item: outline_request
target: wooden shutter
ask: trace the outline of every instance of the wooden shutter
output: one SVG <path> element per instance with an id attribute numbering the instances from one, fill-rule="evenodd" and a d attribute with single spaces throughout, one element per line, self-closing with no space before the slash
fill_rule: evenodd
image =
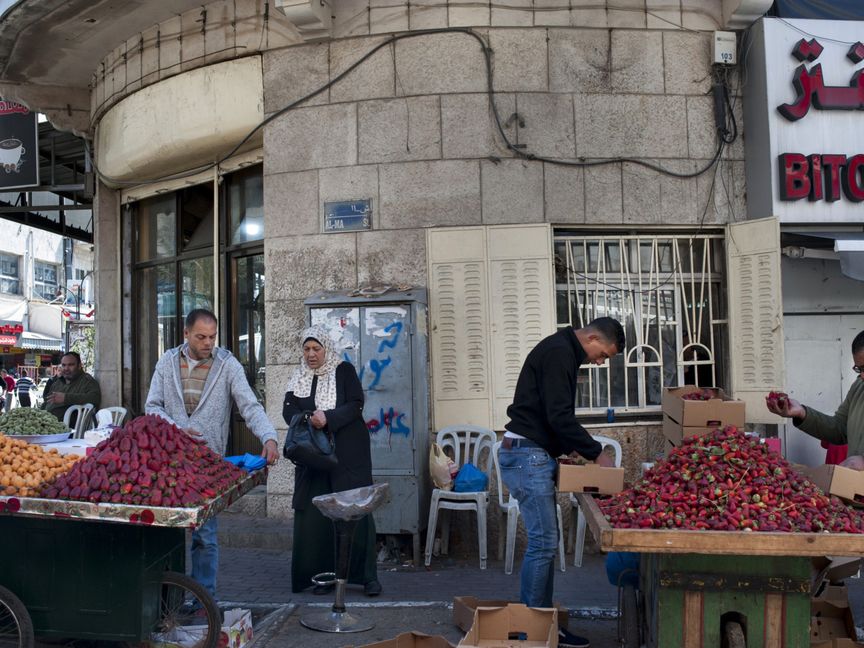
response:
<path id="1" fill-rule="evenodd" d="M 488 332 L 488 297 L 486 263 L 485 234 L 483 227 L 433 229 L 427 231 L 427 249 L 429 264 L 433 402 L 434 421 L 436 429 L 459 423 L 468 423 L 490 427 L 490 403 Z"/>
<path id="2" fill-rule="evenodd" d="M 551 228 L 545 225 L 490 227 L 487 232 L 487 249 L 488 253 L 492 360 L 492 419 L 494 429 L 502 429 L 507 421 L 506 410 L 512 401 L 519 373 L 526 356 L 539 341 L 555 331 L 554 293 Z"/>
<path id="3" fill-rule="evenodd" d="M 471 423 L 501 431 L 507 420 L 506 409 L 511 402 L 524 357 L 538 341 L 555 330 L 554 294 L 551 229 L 548 225 L 509 225 L 505 226 L 431 229 L 427 231 L 427 257 L 429 261 L 433 402 L 434 424 L 436 429 L 459 423 Z"/>
<path id="4" fill-rule="evenodd" d="M 731 224 L 727 228 L 727 244 L 728 288 L 731 385 L 733 396 L 746 402 L 746 421 L 756 423 L 778 423 L 781 419 L 767 411 L 764 401 L 765 394 L 773 390 L 782 390 L 785 383 L 784 342 L 782 309 L 779 223 L 775 217 Z"/>

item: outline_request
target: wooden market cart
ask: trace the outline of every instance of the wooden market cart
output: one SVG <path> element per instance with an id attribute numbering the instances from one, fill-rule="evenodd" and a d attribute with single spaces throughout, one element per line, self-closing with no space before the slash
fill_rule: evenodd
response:
<path id="1" fill-rule="evenodd" d="M 639 552 L 641 605 L 624 604 L 623 625 L 634 628 L 634 612 L 641 618 L 637 634 L 628 641 L 641 641 L 650 648 L 810 648 L 811 556 L 864 556 L 864 535 L 847 534 L 713 531 L 704 530 L 616 529 L 609 524 L 592 495 L 577 493 L 581 509 L 596 541 L 604 552 Z"/>
<path id="2" fill-rule="evenodd" d="M 64 501 L 33 498 L 0 497 L 0 644 L 30 648 L 34 635 L 57 638 L 126 641 L 132 642 L 181 636 L 191 626 L 198 626 L 188 637 L 197 648 L 215 648 L 221 628 L 219 609 L 209 592 L 185 574 L 187 530 L 200 526 L 254 487 L 267 481 L 266 467 L 247 476 L 227 491 L 196 508 L 175 508 Z"/>

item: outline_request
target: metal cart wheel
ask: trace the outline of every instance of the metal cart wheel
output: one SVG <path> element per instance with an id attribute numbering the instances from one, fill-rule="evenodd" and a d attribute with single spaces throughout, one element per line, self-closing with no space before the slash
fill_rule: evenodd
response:
<path id="1" fill-rule="evenodd" d="M 162 575 L 159 618 L 153 634 L 166 635 L 177 633 L 178 629 L 198 626 L 197 630 L 187 637 L 188 645 L 197 648 L 216 648 L 221 630 L 221 615 L 215 600 L 203 586 L 188 576 L 175 572 L 167 571 Z M 191 632 L 180 629 L 179 632 Z"/>
<path id="2" fill-rule="evenodd" d="M 23 604 L 18 597 L 6 588 L 0 587 L 0 648 L 34 648 L 34 635 L 32 623 L 30 616 Z"/>
<path id="3" fill-rule="evenodd" d="M 735 621 L 727 621 L 724 625 L 724 648 L 746 648 L 746 639 L 741 624 Z"/>

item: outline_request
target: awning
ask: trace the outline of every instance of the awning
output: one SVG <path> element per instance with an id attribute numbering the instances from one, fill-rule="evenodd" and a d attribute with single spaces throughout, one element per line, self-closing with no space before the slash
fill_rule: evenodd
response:
<path id="1" fill-rule="evenodd" d="M 24 331 L 20 336 L 18 344 L 20 348 L 27 350 L 35 350 L 58 351 L 62 351 L 63 339 L 55 338 L 36 333 Z"/>

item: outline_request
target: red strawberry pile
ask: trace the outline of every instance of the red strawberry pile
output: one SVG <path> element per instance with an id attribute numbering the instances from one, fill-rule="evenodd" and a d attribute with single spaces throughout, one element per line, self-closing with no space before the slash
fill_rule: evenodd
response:
<path id="1" fill-rule="evenodd" d="M 154 415 L 147 415 L 136 418 L 98 444 L 91 455 L 75 464 L 71 470 L 41 491 L 40 496 L 53 499 L 168 507 L 191 507 L 196 506 L 226 490 L 243 477 L 245 473 L 213 452 L 202 442 L 191 438 L 179 428 Z"/>
<path id="2" fill-rule="evenodd" d="M 864 533 L 863 517 L 834 497 L 828 497 L 811 482 L 791 468 L 788 462 L 762 444 L 738 431 L 733 425 L 707 436 L 688 438 L 663 461 L 659 462 L 632 488 L 598 504 L 613 527 L 622 528 L 795 532 Z"/>
<path id="3" fill-rule="evenodd" d="M 715 390 L 706 388 L 699 391 L 686 394 L 680 397 L 684 400 L 699 401 L 707 401 L 716 398 L 716 394 Z"/>

